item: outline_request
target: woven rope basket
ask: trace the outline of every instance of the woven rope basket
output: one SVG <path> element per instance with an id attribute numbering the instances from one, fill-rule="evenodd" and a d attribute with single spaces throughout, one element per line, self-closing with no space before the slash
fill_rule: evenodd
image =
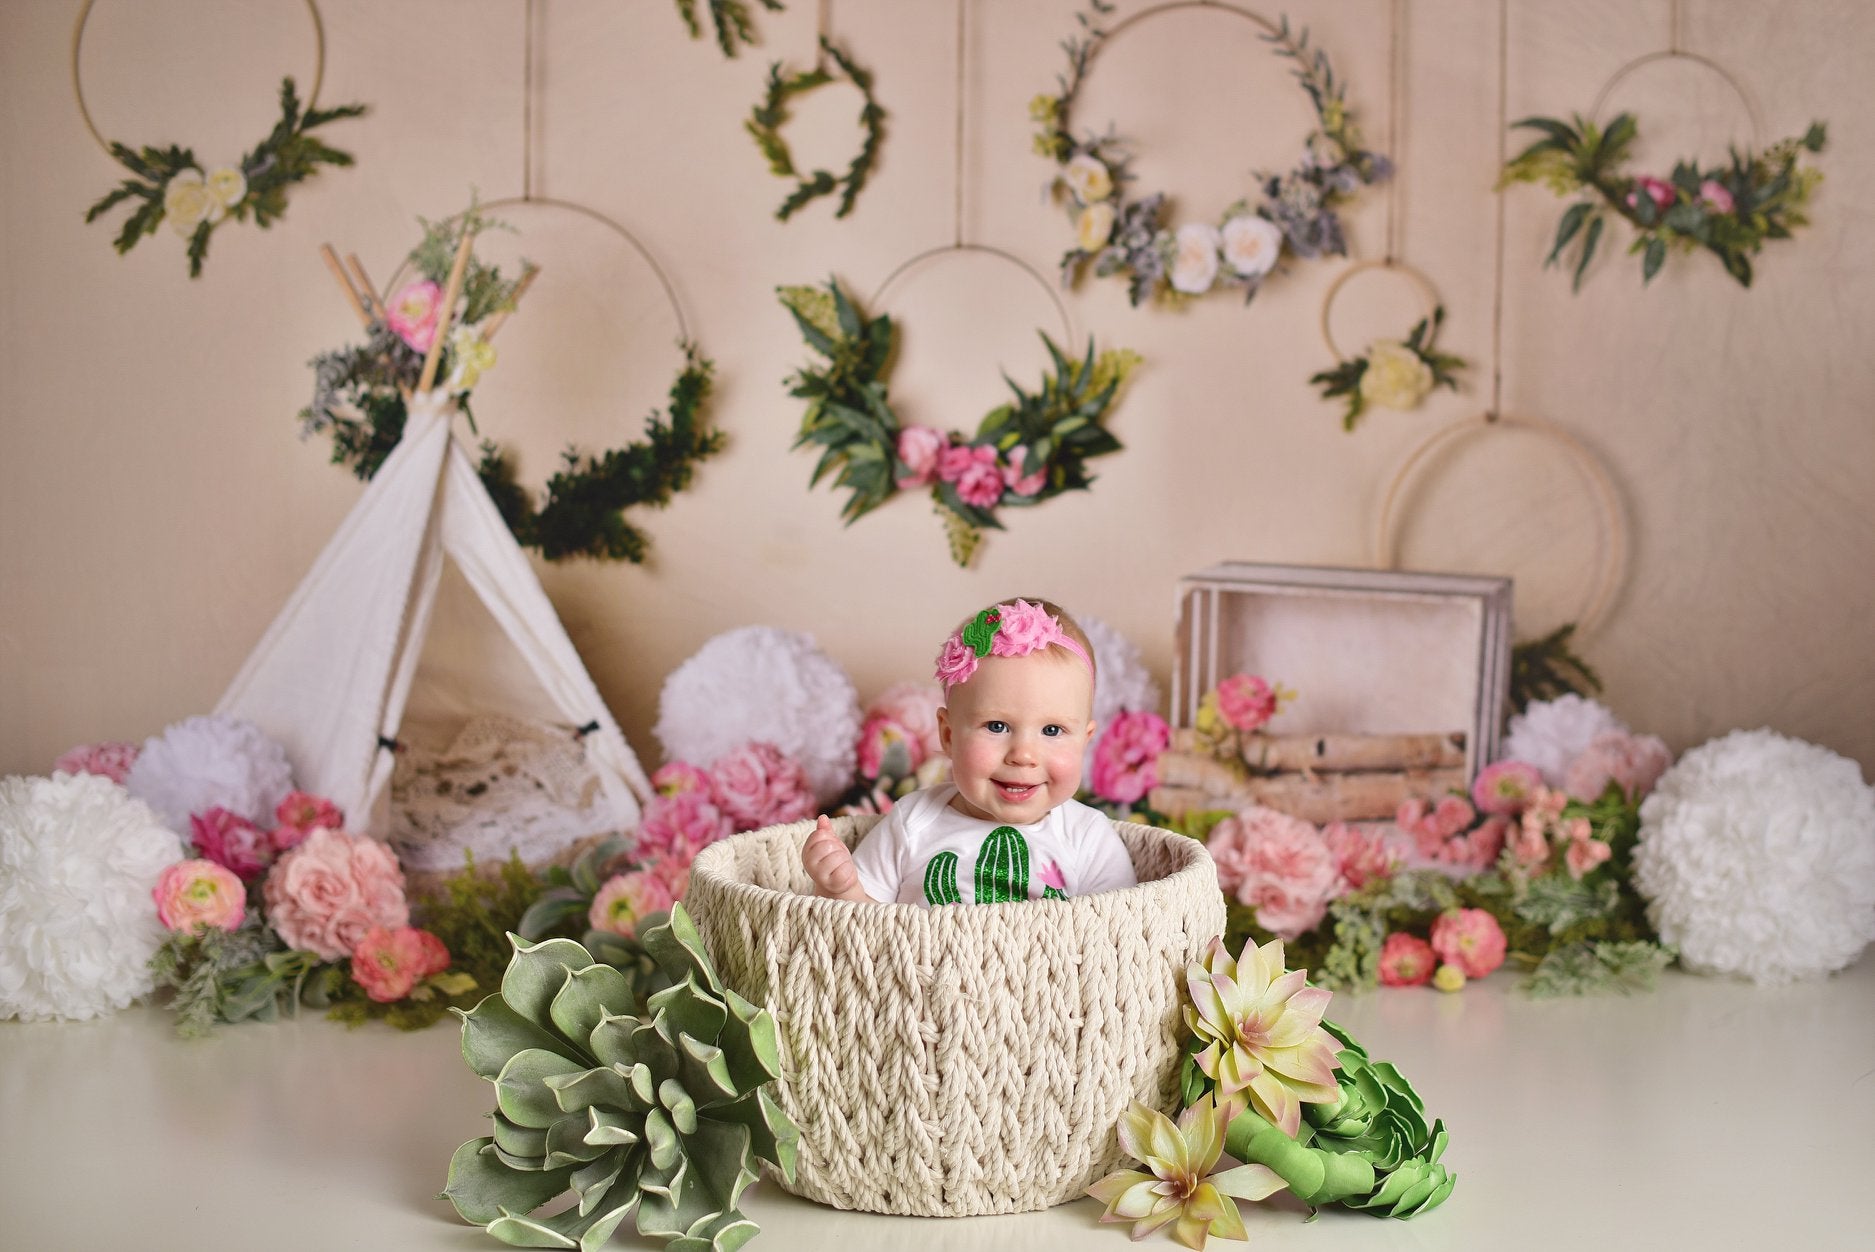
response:
<path id="1" fill-rule="evenodd" d="M 685 900 L 726 984 L 774 1014 L 782 1044 L 777 1099 L 803 1131 L 795 1194 L 840 1208 L 934 1217 L 1038 1210 L 1076 1198 L 1120 1161 L 1115 1122 L 1135 1097 L 1166 1112 L 1176 1107 L 1182 970 L 1225 925 L 1224 906 L 1211 859 L 1198 841 L 1151 827 L 1117 822 L 1141 886 L 1071 899 L 932 908 L 815 899 L 799 858 L 812 821 L 740 834 L 708 847 L 696 858 Z M 836 819 L 835 828 L 851 846 L 878 818 Z"/>

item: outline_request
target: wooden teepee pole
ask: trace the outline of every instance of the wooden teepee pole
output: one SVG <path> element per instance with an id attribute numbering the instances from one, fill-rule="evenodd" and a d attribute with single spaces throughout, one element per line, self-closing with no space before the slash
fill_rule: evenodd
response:
<path id="1" fill-rule="evenodd" d="M 419 394 L 429 392 L 434 385 L 444 344 L 448 335 L 472 248 L 474 233 L 465 217 L 463 231 L 443 295 L 434 338 L 425 358 L 417 389 Z"/>

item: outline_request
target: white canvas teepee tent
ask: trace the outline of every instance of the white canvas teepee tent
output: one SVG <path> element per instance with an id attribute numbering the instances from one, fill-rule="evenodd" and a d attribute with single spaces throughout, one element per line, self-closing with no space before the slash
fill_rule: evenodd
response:
<path id="1" fill-rule="evenodd" d="M 223 696 L 215 712 L 251 720 L 285 746 L 299 786 L 339 803 L 352 827 L 398 839 L 388 794 L 398 751 L 448 752 L 449 741 L 477 711 L 519 719 L 494 724 L 536 729 L 558 722 L 561 747 L 577 739 L 585 766 L 560 807 L 580 810 L 528 833 L 529 815 L 483 812 L 481 837 L 462 841 L 479 854 L 507 855 L 491 838 L 508 839 L 532 860 L 543 829 L 563 843 L 580 834 L 633 828 L 651 788 L 631 748 L 605 705 L 535 574 L 449 428 L 454 409 L 440 388 L 413 396 L 401 439 Z M 430 870 L 461 867 L 461 848 L 437 848 Z M 536 816 L 552 786 L 524 779 Z M 480 800 L 484 789 L 458 786 L 458 801 Z M 490 779 L 502 770 L 483 752 Z"/>

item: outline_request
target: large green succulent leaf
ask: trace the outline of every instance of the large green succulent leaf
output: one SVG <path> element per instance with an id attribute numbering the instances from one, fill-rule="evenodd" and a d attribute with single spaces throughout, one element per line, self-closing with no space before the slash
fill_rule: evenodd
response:
<path id="1" fill-rule="evenodd" d="M 642 1117 L 630 1115 L 617 1110 L 594 1107 L 588 1109 L 588 1128 L 585 1136 L 587 1143 L 611 1146 L 629 1146 L 641 1142 Z"/>
<path id="2" fill-rule="evenodd" d="M 1363 1156 L 1355 1153 L 1338 1153 L 1304 1145 L 1253 1111 L 1245 1110 L 1232 1119 L 1226 1133 L 1225 1150 L 1242 1162 L 1264 1165 L 1277 1174 L 1300 1200 L 1317 1207 L 1354 1196 L 1364 1197 L 1375 1188 L 1374 1166 Z"/>
<path id="3" fill-rule="evenodd" d="M 664 1245 L 667 1252 L 736 1252 L 759 1232 L 759 1227 L 754 1222 L 738 1213 L 726 1213 L 702 1228 L 698 1233 L 677 1238 Z"/>
<path id="4" fill-rule="evenodd" d="M 655 1085 L 677 1076 L 679 1071 L 679 1057 L 673 1042 L 665 1037 L 654 1022 L 642 1022 L 632 1033 L 628 1045 L 637 1061 L 647 1068 Z"/>
<path id="5" fill-rule="evenodd" d="M 609 1010 L 630 1007 L 632 990 L 624 974 L 609 965 L 591 964 L 585 968 L 571 971 L 551 1002 L 549 1011 L 552 1022 L 566 1039 L 584 1045 Z"/>
<path id="6" fill-rule="evenodd" d="M 495 1081 L 497 1102 L 501 1112 L 518 1125 L 542 1129 L 552 1126 L 564 1113 L 554 1092 L 546 1083 L 549 1078 L 582 1073 L 586 1067 L 557 1053 L 541 1049 L 527 1049 L 515 1054 L 502 1068 Z"/>
<path id="7" fill-rule="evenodd" d="M 551 1024 L 551 1005 L 572 972 L 593 966 L 594 961 L 585 948 L 570 939 L 554 938 L 530 945 L 515 935 L 509 935 L 514 951 L 501 984 L 501 997 L 520 1016 L 544 1028 Z M 582 1045 L 585 1037 L 582 1033 L 578 1040 Z"/>
<path id="8" fill-rule="evenodd" d="M 547 1078 L 544 1083 L 553 1093 L 558 1109 L 569 1114 L 597 1106 L 640 1111 L 650 1106 L 648 1082 L 634 1082 L 634 1070 L 620 1067 L 596 1067 Z"/>
<path id="9" fill-rule="evenodd" d="M 616 1015 L 605 1012 L 589 1034 L 588 1048 L 601 1064 L 630 1066 L 638 1061 L 632 1036 L 643 1023 L 638 1017 L 624 1014 Z"/>
<path id="10" fill-rule="evenodd" d="M 713 1108 L 710 1115 L 718 1121 L 736 1123 L 747 1126 L 751 1132 L 753 1152 L 759 1157 L 776 1165 L 788 1181 L 794 1181 L 800 1131 L 765 1088 L 760 1088 L 732 1103 Z"/>
<path id="11" fill-rule="evenodd" d="M 635 1154 L 624 1148 L 615 1148 L 573 1171 L 568 1183 L 579 1200 L 579 1212 L 586 1216 L 596 1209 L 636 1156 L 641 1160 L 643 1154 Z"/>
<path id="12" fill-rule="evenodd" d="M 698 1105 L 709 1107 L 735 1099 L 742 1091 L 732 1076 L 723 1050 L 683 1033 L 679 1038 L 679 1076 L 686 1089 Z"/>
<path id="13" fill-rule="evenodd" d="M 692 1134 L 698 1129 L 697 1105 L 681 1082 L 673 1079 L 661 1083 L 658 1091 L 659 1101 L 666 1113 L 673 1129 L 682 1135 Z"/>
<path id="14" fill-rule="evenodd" d="M 692 919 L 679 901 L 673 905 L 670 915 L 665 923 L 645 931 L 642 936 L 643 945 L 673 982 L 681 982 L 687 973 L 695 975 L 701 985 L 713 991 L 720 991 L 722 985 Z"/>
<path id="15" fill-rule="evenodd" d="M 738 1091 L 748 1091 L 781 1075 L 778 1036 L 772 1015 L 730 989 L 725 991 L 724 1000 L 730 1016 L 717 1039 L 718 1045 L 723 1049 L 730 1073 Z"/>
<path id="16" fill-rule="evenodd" d="M 461 1015 L 463 1024 L 462 1055 L 474 1073 L 485 1079 L 494 1080 L 510 1058 L 520 1051 L 531 1049 L 556 1050 L 562 1043 L 550 1033 L 520 1015 L 499 994 L 486 997 L 470 1012 Z"/>
<path id="17" fill-rule="evenodd" d="M 504 1211 L 532 1211 L 567 1190 L 571 1170 L 529 1172 L 510 1169 L 496 1158 L 492 1139 L 485 1137 L 464 1142 L 453 1155 L 442 1197 L 449 1200 L 463 1219 L 483 1226 L 500 1218 Z"/>
<path id="18" fill-rule="evenodd" d="M 550 1169 L 565 1166 L 579 1166 L 591 1162 L 604 1155 L 609 1149 L 604 1145 L 595 1145 L 587 1142 L 586 1134 L 588 1127 L 585 1118 L 570 1114 L 561 1118 L 548 1129 L 546 1137 L 547 1148 L 546 1163 Z"/>
<path id="19" fill-rule="evenodd" d="M 491 1114 L 494 1126 L 492 1140 L 507 1157 L 543 1159 L 546 1153 L 547 1131 L 542 1128 L 521 1126 L 497 1111 Z M 533 1168 L 542 1168 L 541 1164 Z"/>
<path id="20" fill-rule="evenodd" d="M 685 1138 L 683 1160 L 668 1173 L 669 1182 L 655 1181 L 647 1174 L 637 1221 L 639 1232 L 658 1239 L 700 1241 L 689 1244 L 694 1247 L 741 1246 L 737 1243 L 717 1244 L 719 1236 L 746 1221 L 736 1208 L 743 1191 L 754 1181 L 747 1128 L 706 1122 L 696 1135 Z M 731 1235 L 745 1242 L 747 1235 Z"/>
<path id="21" fill-rule="evenodd" d="M 681 1152 L 677 1134 L 663 1110 L 655 1108 L 647 1112 L 645 1119 L 645 1138 L 653 1167 L 659 1171 L 671 1170 L 680 1162 Z"/>
<path id="22" fill-rule="evenodd" d="M 678 1034 L 688 1034 L 696 1038 L 713 1042 L 719 1037 L 728 1018 L 728 1010 L 724 1002 L 700 984 L 693 972 L 686 975 L 683 980 L 651 996 L 645 1005 L 655 1020 L 661 1024 L 660 1033 L 667 1041 L 676 1044 Z"/>
<path id="23" fill-rule="evenodd" d="M 583 1252 L 597 1252 L 610 1238 L 638 1198 L 635 1186 L 614 1185 L 588 1213 L 576 1206 L 549 1217 L 537 1219 L 513 1212 L 504 1212 L 486 1227 L 488 1233 L 512 1246 L 542 1248 L 579 1249 Z"/>

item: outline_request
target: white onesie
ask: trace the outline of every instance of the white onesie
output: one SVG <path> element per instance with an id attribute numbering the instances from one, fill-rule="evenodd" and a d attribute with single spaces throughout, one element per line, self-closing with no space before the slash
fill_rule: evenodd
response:
<path id="1" fill-rule="evenodd" d="M 1073 799 L 1057 806 L 1036 822 L 1019 826 L 996 824 L 965 815 L 950 806 L 958 788 L 949 783 L 916 792 L 898 802 L 861 842 L 852 854 L 862 888 L 875 900 L 925 905 L 1076 896 L 1135 886 L 1136 880 L 1130 858 L 1109 817 Z"/>

